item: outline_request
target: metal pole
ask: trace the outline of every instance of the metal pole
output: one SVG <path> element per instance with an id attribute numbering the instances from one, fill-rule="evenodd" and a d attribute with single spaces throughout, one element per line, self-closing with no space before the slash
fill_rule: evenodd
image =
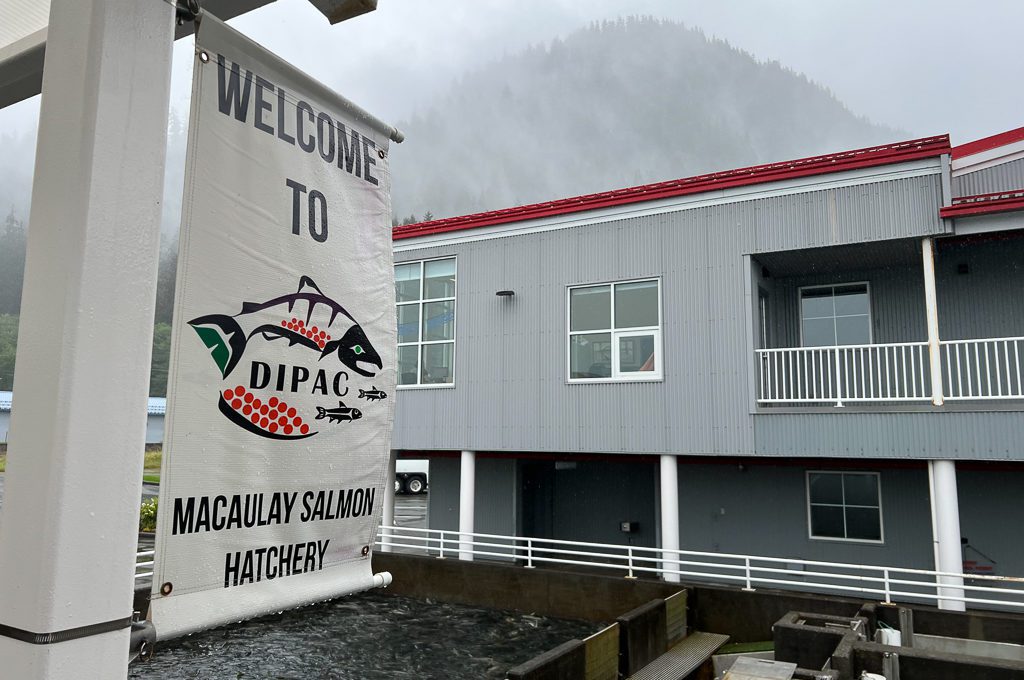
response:
<path id="1" fill-rule="evenodd" d="M 461 451 L 461 458 L 460 497 L 459 516 L 460 546 L 459 559 L 463 560 L 472 561 L 473 539 L 471 535 L 474 531 L 475 497 L 475 451 Z"/>
<path id="2" fill-rule="evenodd" d="M 678 571 L 678 566 L 675 562 L 678 558 L 678 554 L 670 551 L 678 551 L 680 546 L 679 500 L 678 479 L 678 466 L 676 456 L 663 453 L 660 457 L 661 536 L 661 546 L 664 551 L 662 564 L 664 581 L 677 583 L 681 580 L 679 574 L 671 572 Z"/>
<path id="3" fill-rule="evenodd" d="M 67 678 L 125 678 L 127 670 L 158 256 L 174 10 L 169 3 L 132 0 L 51 0 L 43 84 L 15 378 L 18 399 L 13 408 L 3 521 L 0 525 L 0 619 L 0 655 L 3 676 L 28 680 Z M 73 639 L 49 643 L 56 632 Z"/>
<path id="4" fill-rule="evenodd" d="M 943 405 L 944 401 L 942 381 L 940 347 L 934 262 L 934 252 L 933 239 L 926 238 L 922 240 L 922 259 L 924 274 L 928 345 L 932 399 L 932 403 L 937 406 Z"/>
<path id="5" fill-rule="evenodd" d="M 396 463 L 397 451 L 393 449 L 390 452 L 387 476 L 385 482 L 383 512 L 382 523 L 384 527 L 391 527 L 395 525 L 395 500 L 396 492 L 395 488 L 396 472 Z M 381 531 L 382 538 L 381 552 L 392 552 L 393 548 L 390 544 L 393 532 L 386 528 Z"/>
<path id="6" fill-rule="evenodd" d="M 935 552 L 935 571 L 951 572 L 960 576 L 939 576 L 936 581 L 944 587 L 937 588 L 939 596 L 963 597 L 962 556 L 957 487 L 955 462 L 950 460 L 933 460 L 928 462 L 931 485 L 931 506 Z M 964 601 L 939 599 L 938 608 L 959 611 L 964 611 L 965 605 Z"/>

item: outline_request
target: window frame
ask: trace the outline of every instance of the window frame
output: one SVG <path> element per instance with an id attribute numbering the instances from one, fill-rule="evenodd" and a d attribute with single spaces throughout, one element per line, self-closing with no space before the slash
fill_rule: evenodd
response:
<path id="1" fill-rule="evenodd" d="M 565 354 L 566 362 L 565 377 L 567 384 L 617 383 L 632 382 L 659 382 L 664 380 L 664 357 L 662 336 L 664 320 L 662 284 L 662 277 L 654 276 L 631 279 L 613 280 L 598 282 L 573 284 L 566 286 L 565 299 Z M 625 284 L 655 282 L 657 291 L 657 302 L 658 322 L 657 326 L 646 326 L 615 329 L 615 286 Z M 577 335 L 596 334 L 605 333 L 610 334 L 610 376 L 594 378 L 572 378 L 572 336 Z M 587 288 L 596 288 L 608 285 L 610 289 L 610 328 L 595 329 L 576 331 L 571 330 L 572 291 Z M 620 362 L 618 340 L 623 337 L 634 337 L 652 334 L 654 341 L 655 370 L 650 372 L 631 371 L 623 373 L 619 368 Z"/>
<path id="2" fill-rule="evenodd" d="M 808 346 L 804 344 L 804 319 L 802 311 L 802 302 L 805 291 L 828 288 L 833 289 L 833 301 L 835 296 L 834 289 L 843 287 L 864 286 L 866 290 L 868 305 L 868 325 L 869 337 L 868 346 L 874 344 L 873 312 L 872 295 L 870 280 L 836 283 L 808 285 L 798 287 L 797 314 L 799 329 L 799 343 L 801 348 L 812 347 L 854 347 L 867 345 L 838 345 Z M 834 312 L 832 316 L 834 331 L 836 316 Z"/>
<path id="3" fill-rule="evenodd" d="M 459 276 L 458 271 L 458 258 L 455 254 L 435 257 L 393 262 L 393 267 L 415 264 L 419 264 L 419 296 L 417 300 L 398 302 L 396 293 L 394 303 L 396 318 L 396 374 L 398 370 L 398 355 L 401 347 L 417 346 L 417 382 L 413 384 L 400 384 L 401 375 L 396 375 L 396 389 L 403 390 L 430 389 L 447 389 L 454 388 L 456 383 L 456 365 L 455 361 L 457 349 L 458 295 Z M 422 383 L 422 355 L 424 345 L 452 344 L 452 362 L 451 381 L 444 383 Z M 451 340 L 423 340 L 423 307 L 426 303 L 451 301 L 453 305 L 453 332 Z M 452 260 L 455 266 L 455 296 L 427 299 L 423 298 L 425 285 L 425 267 L 428 262 Z M 399 306 L 412 306 L 417 305 L 419 312 L 418 319 L 417 340 L 413 342 L 399 342 L 397 316 Z"/>
<path id="4" fill-rule="evenodd" d="M 846 543 L 853 543 L 873 545 L 885 545 L 885 533 L 883 503 L 881 484 L 881 473 L 877 471 L 863 470 L 813 470 L 807 469 L 805 473 L 805 487 L 807 530 L 809 540 Z M 846 525 L 846 508 L 874 508 L 874 506 L 847 504 L 845 498 L 845 484 L 843 485 L 844 495 L 842 506 L 832 504 L 811 502 L 811 495 L 810 476 L 817 475 L 869 475 L 874 476 L 878 495 L 878 502 L 877 509 L 879 521 L 880 539 L 872 539 L 826 536 L 817 536 L 813 534 L 812 514 L 812 507 L 815 505 L 827 507 L 841 507 L 843 511 L 844 534 L 848 533 Z"/>

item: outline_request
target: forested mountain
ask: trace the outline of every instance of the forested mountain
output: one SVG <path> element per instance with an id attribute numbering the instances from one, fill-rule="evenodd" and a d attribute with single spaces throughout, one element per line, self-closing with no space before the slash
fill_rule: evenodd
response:
<path id="1" fill-rule="evenodd" d="M 897 139 L 905 134 L 854 115 L 828 90 L 775 62 L 761 63 L 750 54 L 681 24 L 641 18 L 593 25 L 545 46 L 535 46 L 470 72 L 421 114 L 400 124 L 408 140 L 392 150 L 394 214 L 400 219 L 430 211 L 436 217 L 469 213 L 869 145 Z"/>
<path id="2" fill-rule="evenodd" d="M 774 62 L 760 62 L 750 54 L 680 24 L 649 19 L 631 19 L 592 25 L 545 46 L 534 46 L 469 72 L 434 102 L 425 102 L 419 114 L 401 124 L 408 141 L 392 149 L 394 215 L 397 223 L 464 214 L 880 143 L 908 136 L 854 115 L 824 87 Z M 0 137 L 0 283 L 0 389 L 10 389 L 19 309 L 35 135 Z M 164 394 L 184 165 L 186 130 L 180 117 L 172 112 L 169 133 L 151 394 Z"/>

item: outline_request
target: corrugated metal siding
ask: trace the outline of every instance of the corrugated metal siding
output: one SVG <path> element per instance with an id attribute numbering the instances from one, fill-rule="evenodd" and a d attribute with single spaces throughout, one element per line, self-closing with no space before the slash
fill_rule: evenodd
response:
<path id="1" fill-rule="evenodd" d="M 430 458 L 429 472 L 428 519 L 430 529 L 441 530 L 459 530 L 459 512 L 460 460 L 456 458 Z"/>
<path id="2" fill-rule="evenodd" d="M 965 541 L 964 559 L 993 565 L 995 575 L 1018 576 L 1024 573 L 1024 541 L 1008 538 L 1007 528 L 1024 526 L 1024 513 L 1020 501 L 1020 493 L 1024 485 L 1024 472 L 997 470 L 970 470 L 958 469 L 957 479 L 961 534 Z"/>
<path id="3" fill-rule="evenodd" d="M 1020 298 L 1024 289 L 1024 234 L 1009 232 L 1001 237 L 994 236 L 981 240 L 942 242 L 936 256 L 937 300 L 941 338 L 946 340 L 1024 336 L 1024 304 Z M 966 265 L 969 271 L 964 274 L 957 273 L 959 265 Z"/>
<path id="4" fill-rule="evenodd" d="M 516 535 L 516 463 L 514 459 L 483 458 L 478 456 L 476 462 L 474 521 L 475 532 L 502 535 Z M 490 548 L 495 552 L 504 552 L 498 549 Z"/>
<path id="5" fill-rule="evenodd" d="M 952 177 L 953 194 L 957 197 L 1008 191 L 1024 188 L 1024 158 L 1022 158 L 973 172 Z"/>
<path id="6" fill-rule="evenodd" d="M 938 215 L 938 208 L 942 205 L 940 174 L 895 180 L 753 201 L 756 238 L 754 252 L 767 252 L 911 237 L 943 233 L 944 228 Z"/>
<path id="7" fill-rule="evenodd" d="M 997 460 L 1024 460 L 1024 446 L 1019 435 L 1024 431 L 1024 412 L 1004 412 L 868 413 L 837 409 L 835 413 L 777 413 L 755 416 L 756 453 L 760 455 L 781 456 L 896 458 L 939 458 Z"/>
<path id="8" fill-rule="evenodd" d="M 928 176 L 763 200 L 751 201 L 397 253 L 397 261 L 456 255 L 459 259 L 456 388 L 399 391 L 394 439 L 396 448 L 451 450 L 707 454 L 839 455 L 928 456 L 932 440 L 943 449 L 984 449 L 986 440 L 994 444 L 982 457 L 1007 451 L 987 433 L 976 443 L 947 425 L 945 438 L 919 437 L 917 415 L 880 413 L 882 427 L 860 415 L 839 426 L 829 414 L 768 415 L 752 417 L 747 376 L 747 325 L 749 321 L 743 254 L 755 246 L 805 248 L 830 242 L 923 236 L 938 232 L 938 177 Z M 566 384 L 566 286 L 656 276 L 662 279 L 664 381 L 651 383 Z M 916 341 L 926 338 L 920 259 L 911 259 L 903 266 L 766 281 L 778 299 L 773 346 L 798 346 L 798 285 L 846 280 L 871 280 L 876 342 Z M 940 250 L 940 319 L 951 338 L 965 322 L 958 321 L 959 309 L 978 308 L 978 299 L 993 300 L 981 318 L 1017 300 L 1019 295 L 964 292 L 958 302 L 942 295 L 954 258 Z M 1007 423 L 1007 414 L 994 414 L 989 427 Z M 1003 319 L 1018 319 L 1024 311 L 1003 309 Z M 495 290 L 514 289 L 514 298 L 497 298 Z M 958 422 L 958 414 L 945 414 L 933 422 Z M 821 237 L 820 215 L 827 216 L 828 237 Z M 888 430 L 894 441 L 878 441 L 879 430 Z"/>
<path id="9" fill-rule="evenodd" d="M 896 565 L 914 568 L 931 568 L 932 558 L 927 473 L 925 469 L 880 469 L 884 544 L 872 544 L 814 540 L 809 538 L 805 478 L 806 471 L 815 467 L 744 465 L 684 464 L 679 467 L 680 509 L 681 549 L 797 558 L 851 563 Z"/>
<path id="10" fill-rule="evenodd" d="M 906 266 L 881 269 L 868 269 L 774 279 L 770 303 L 773 309 L 772 339 L 774 347 L 797 347 L 801 346 L 800 329 L 800 291 L 801 287 L 858 282 L 869 282 L 873 339 L 875 343 L 926 341 L 927 335 L 923 274 L 920 260 Z"/>

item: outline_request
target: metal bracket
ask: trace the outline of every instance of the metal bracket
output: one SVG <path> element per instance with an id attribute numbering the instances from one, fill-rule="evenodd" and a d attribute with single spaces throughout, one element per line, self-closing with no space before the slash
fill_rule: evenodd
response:
<path id="1" fill-rule="evenodd" d="M 157 638 L 155 628 L 150 621 L 133 621 L 131 627 L 129 651 L 129 663 L 136 660 L 149 661 L 153 656 Z"/>
<path id="2" fill-rule="evenodd" d="M 176 17 L 177 25 L 182 25 L 187 22 L 191 22 L 195 21 L 201 9 L 198 0 L 177 0 L 176 7 Z"/>

